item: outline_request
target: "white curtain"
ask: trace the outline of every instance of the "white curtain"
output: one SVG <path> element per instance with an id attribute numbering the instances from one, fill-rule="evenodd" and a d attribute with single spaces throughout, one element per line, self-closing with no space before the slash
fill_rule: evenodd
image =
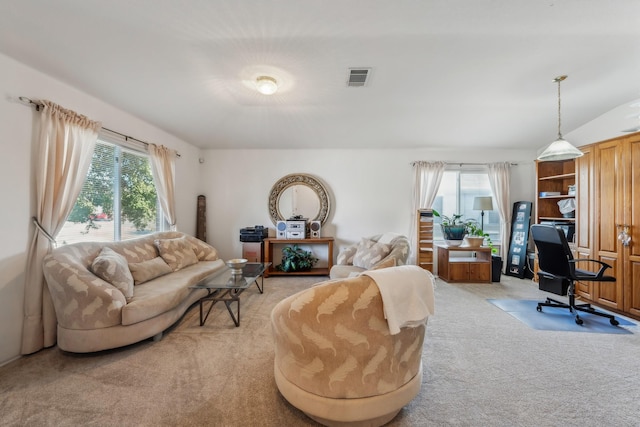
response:
<path id="1" fill-rule="evenodd" d="M 175 193 L 175 165 L 176 151 L 161 145 L 149 144 L 148 148 L 150 155 L 152 172 L 161 208 L 170 225 L 172 230 L 176 230 Z"/>
<path id="2" fill-rule="evenodd" d="M 509 240 L 511 228 L 512 214 L 510 200 L 510 163 L 506 162 L 494 163 L 488 165 L 489 172 L 488 173 L 490 184 L 501 220 L 501 256 L 506 257 L 509 247 Z"/>
<path id="3" fill-rule="evenodd" d="M 415 263 L 416 259 L 416 250 L 415 244 L 417 237 L 416 219 L 418 209 L 425 209 L 430 208 L 435 200 L 445 169 L 445 162 L 435 162 L 417 161 L 412 164 L 414 169 L 414 186 L 410 233 L 411 253 L 409 259 L 409 263 Z"/>
<path id="4" fill-rule="evenodd" d="M 43 258 L 52 250 L 57 235 L 62 228 L 79 195 L 90 165 L 100 124 L 74 112 L 63 108 L 49 101 L 42 101 L 37 159 L 34 169 L 34 190 L 36 197 L 36 213 L 33 219 L 35 226 L 27 262 L 24 295 L 24 316 L 21 354 L 30 354 L 43 348 L 53 346 L 56 342 L 57 321 L 48 288 L 44 279 L 42 267 Z"/>

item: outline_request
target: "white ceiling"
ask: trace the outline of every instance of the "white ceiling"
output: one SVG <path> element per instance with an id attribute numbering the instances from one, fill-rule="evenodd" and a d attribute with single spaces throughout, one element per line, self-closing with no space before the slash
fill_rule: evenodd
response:
<path id="1" fill-rule="evenodd" d="M 570 75 L 562 85 L 562 129 L 565 134 L 608 111 L 640 97 L 640 0 L 353 0 L 116 0 L 110 1 L 60 0 L 0 0 L 0 52 L 133 114 L 201 148 L 388 148 L 457 147 L 540 148 L 555 139 L 557 131 L 557 86 L 551 80 L 560 74 Z M 282 88 L 271 98 L 257 93 L 249 82 L 262 73 L 276 77 Z M 365 88 L 347 88 L 348 67 L 372 67 L 371 83 Z"/>

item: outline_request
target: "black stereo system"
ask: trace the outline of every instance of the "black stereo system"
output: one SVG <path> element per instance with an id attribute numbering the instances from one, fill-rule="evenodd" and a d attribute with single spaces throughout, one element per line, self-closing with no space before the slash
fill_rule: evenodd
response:
<path id="1" fill-rule="evenodd" d="M 257 225 L 253 227 L 247 227 L 240 229 L 240 242 L 262 242 L 264 238 L 268 238 L 268 228 L 260 225 Z"/>

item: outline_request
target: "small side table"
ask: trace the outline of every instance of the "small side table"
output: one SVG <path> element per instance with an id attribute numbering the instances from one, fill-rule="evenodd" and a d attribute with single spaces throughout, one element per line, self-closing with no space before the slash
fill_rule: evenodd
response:
<path id="1" fill-rule="evenodd" d="M 456 282 L 491 283 L 491 247 L 476 247 L 460 246 L 456 247 L 443 245 L 436 245 L 437 249 L 438 267 L 438 276 L 448 282 Z M 456 256 L 450 256 L 457 252 L 471 252 L 475 254 L 475 257 Z"/>

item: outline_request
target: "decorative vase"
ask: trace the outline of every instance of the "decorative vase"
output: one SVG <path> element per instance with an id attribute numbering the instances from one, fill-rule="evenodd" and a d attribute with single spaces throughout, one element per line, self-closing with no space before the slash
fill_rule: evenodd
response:
<path id="1" fill-rule="evenodd" d="M 443 233 L 444 239 L 448 246 L 460 246 L 464 238 L 467 233 L 467 228 L 464 224 L 456 225 L 441 225 L 442 233 Z"/>

